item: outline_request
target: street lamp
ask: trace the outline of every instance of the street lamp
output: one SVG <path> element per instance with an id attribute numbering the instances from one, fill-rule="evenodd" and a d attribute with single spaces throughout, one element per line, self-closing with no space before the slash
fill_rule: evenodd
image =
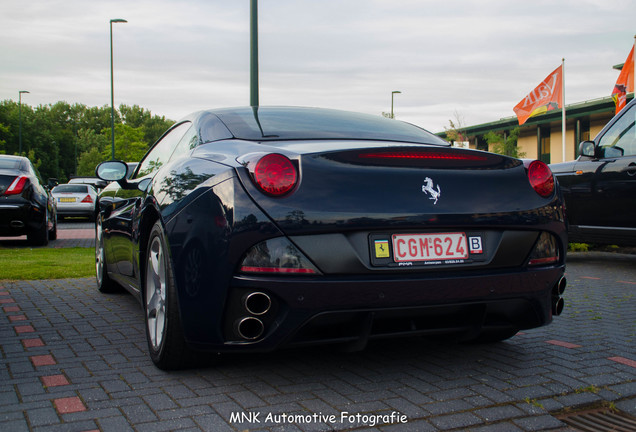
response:
<path id="1" fill-rule="evenodd" d="M 113 49 L 112 26 L 113 23 L 127 23 L 127 21 L 123 19 L 110 19 L 110 61 L 111 83 L 111 146 L 112 154 L 111 159 L 115 159 L 115 149 L 114 142 L 115 144 L 114 118 L 114 100 L 113 65 Z"/>
<path id="2" fill-rule="evenodd" d="M 21 157 L 22 151 L 22 126 L 21 107 L 21 97 L 23 93 L 31 93 L 28 91 L 19 91 L 19 154 Z"/>
<path id="3" fill-rule="evenodd" d="M 395 94 L 399 94 L 402 92 L 400 91 L 392 91 L 391 111 L 391 118 L 394 119 L 394 96 Z"/>

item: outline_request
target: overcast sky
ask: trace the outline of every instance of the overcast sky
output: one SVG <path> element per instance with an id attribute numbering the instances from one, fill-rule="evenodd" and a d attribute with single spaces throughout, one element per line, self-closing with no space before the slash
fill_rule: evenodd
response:
<path id="1" fill-rule="evenodd" d="M 565 59 L 566 104 L 609 96 L 619 73 L 611 67 L 624 62 L 636 35 L 636 1 L 632 0 L 430 0 L 259 0 L 260 104 L 327 107 L 377 114 L 391 110 L 391 92 L 396 90 L 394 109 L 396 117 L 438 133 L 459 115 L 468 126 L 514 116 L 513 107 Z M 22 101 L 32 106 L 64 101 L 95 106 L 110 105 L 109 19 L 124 18 L 128 23 L 113 24 L 115 79 L 115 104 L 139 105 L 155 114 L 176 120 L 191 112 L 208 108 L 249 105 L 249 0 L 0 0 L 0 100 L 18 100 L 18 90 L 28 90 Z"/>

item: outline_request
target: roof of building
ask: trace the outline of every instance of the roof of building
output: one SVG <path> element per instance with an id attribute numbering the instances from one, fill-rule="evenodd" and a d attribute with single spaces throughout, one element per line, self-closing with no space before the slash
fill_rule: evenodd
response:
<path id="1" fill-rule="evenodd" d="M 566 116 L 569 120 L 601 113 L 607 113 L 615 110 L 615 105 L 612 96 L 566 105 Z M 519 126 L 517 116 L 511 116 L 492 122 L 466 127 L 460 129 L 463 134 L 469 136 L 481 135 L 491 131 L 497 132 L 498 131 L 509 130 Z M 562 109 L 557 109 L 544 114 L 529 118 L 522 127 L 534 127 L 561 121 L 562 113 Z M 634 97 L 633 92 L 627 95 L 628 102 Z M 445 136 L 447 132 L 439 132 L 438 136 Z"/>

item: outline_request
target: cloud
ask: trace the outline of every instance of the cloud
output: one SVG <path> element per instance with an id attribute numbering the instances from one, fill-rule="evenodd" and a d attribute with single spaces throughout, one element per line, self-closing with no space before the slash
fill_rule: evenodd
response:
<path id="1" fill-rule="evenodd" d="M 608 96 L 618 74 L 611 66 L 623 62 L 633 42 L 635 3 L 624 0 L 548 1 L 542 0 L 526 3 L 497 0 L 469 1 L 395 0 L 263 0 L 259 1 L 260 104 L 306 105 L 339 108 L 377 114 L 390 110 L 391 90 L 403 91 L 395 99 L 396 116 L 435 131 L 443 130 L 456 110 L 464 115 L 467 125 L 487 122 L 513 115 L 512 107 L 566 57 L 566 102 L 570 103 Z M 81 1 L 32 0 L 28 2 L 5 0 L 0 18 L 0 62 L 0 99 L 17 99 L 17 90 L 30 90 L 24 101 L 32 105 L 54 103 L 59 100 L 102 106 L 110 103 L 109 19 L 124 18 L 129 23 L 113 25 L 115 72 L 115 103 L 138 104 L 157 114 L 176 119 L 196 109 L 249 104 L 249 2 L 144 0 L 140 1 L 109 0 Z"/>

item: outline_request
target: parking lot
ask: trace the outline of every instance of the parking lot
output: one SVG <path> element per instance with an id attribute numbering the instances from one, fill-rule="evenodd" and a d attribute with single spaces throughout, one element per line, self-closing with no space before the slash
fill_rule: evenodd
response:
<path id="1" fill-rule="evenodd" d="M 568 255 L 566 302 L 564 313 L 549 326 L 523 332 L 506 342 L 488 345 L 460 345 L 420 339 L 403 339 L 371 344 L 364 352 L 345 353 L 326 347 L 219 358 L 219 362 L 180 372 L 163 372 L 154 367 L 147 354 L 141 307 L 129 294 L 99 294 L 92 279 L 44 280 L 0 283 L 0 430 L 11 431 L 239 430 L 312 431 L 363 429 L 390 431 L 483 430 L 498 431 L 572 430 L 554 415 L 584 407 L 610 407 L 636 416 L 636 255 L 591 252 Z M 60 224 L 58 245 L 93 246 L 89 238 L 72 239 L 68 222 Z M 92 229 L 90 224 L 78 224 L 76 232 Z"/>

